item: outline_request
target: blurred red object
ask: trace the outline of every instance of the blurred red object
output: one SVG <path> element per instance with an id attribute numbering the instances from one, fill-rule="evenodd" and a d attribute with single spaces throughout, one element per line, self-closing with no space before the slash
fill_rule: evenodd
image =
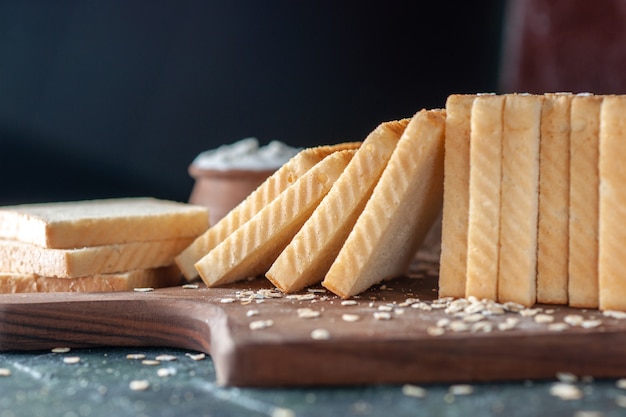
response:
<path id="1" fill-rule="evenodd" d="M 508 0 L 504 25 L 500 88 L 501 92 L 520 92 L 537 93 L 566 91 L 571 92 L 590 92 L 598 94 L 626 94 L 626 0 Z"/>

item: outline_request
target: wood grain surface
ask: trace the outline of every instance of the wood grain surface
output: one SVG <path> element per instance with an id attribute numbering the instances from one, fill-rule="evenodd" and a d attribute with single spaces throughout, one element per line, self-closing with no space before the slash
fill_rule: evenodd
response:
<path id="1" fill-rule="evenodd" d="M 535 322 L 536 315 L 526 317 L 514 312 L 488 316 L 482 320 L 494 326 L 491 332 L 446 330 L 442 335 L 434 336 L 428 333 L 441 319 L 462 320 L 443 309 L 423 310 L 412 306 L 416 297 L 429 306 L 436 297 L 437 264 L 423 262 L 416 265 L 408 276 L 387 282 L 354 298 L 355 305 L 344 305 L 341 299 L 317 287 L 315 292 L 303 291 L 291 297 L 279 294 L 264 278 L 210 290 L 200 283 L 197 289 L 174 287 L 145 292 L 128 292 L 91 294 L 63 293 L 0 295 L 0 350 L 36 350 L 57 347 L 134 346 L 168 346 L 202 351 L 211 355 L 216 367 L 218 384 L 241 386 L 298 386 L 397 383 L 440 383 L 498 381 L 553 378 L 557 372 L 570 372 L 580 376 L 619 377 L 626 375 L 626 362 L 621 349 L 626 342 L 626 320 L 606 317 L 596 310 L 577 310 L 559 306 L 536 306 L 559 323 L 568 316 L 578 315 L 590 323 L 600 319 L 601 325 L 591 328 L 573 325 L 562 331 L 549 330 L 549 324 Z M 511 318 L 519 319 L 519 324 L 511 330 L 498 330 L 497 325 Z M 318 318 L 300 318 L 298 312 L 302 307 L 321 312 Z M 331 336 L 325 340 L 312 339 L 311 334 L 314 329 L 326 329 Z M 251 322 L 272 320 L 272 326 L 255 330 L 250 327 Z M 376 318 L 374 313 L 388 313 L 390 319 Z M 355 321 L 345 321 L 344 314 L 359 318 Z"/>

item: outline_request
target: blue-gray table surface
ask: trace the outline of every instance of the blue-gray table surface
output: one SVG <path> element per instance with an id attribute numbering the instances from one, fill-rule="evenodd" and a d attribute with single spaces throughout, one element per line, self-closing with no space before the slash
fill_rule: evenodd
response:
<path id="1" fill-rule="evenodd" d="M 24 352 L 0 352 L 0 417 L 31 416 L 95 417 L 100 416 L 266 416 L 278 417 L 311 416 L 543 416 L 607 417 L 626 415 L 626 390 L 620 388 L 619 380 L 594 380 L 580 378 L 569 385 L 575 399 L 564 399 L 554 395 L 555 385 L 561 383 L 557 377 L 550 381 L 529 381 L 471 384 L 471 388 L 446 385 L 420 385 L 423 391 L 414 386 L 396 385 L 349 386 L 345 387 L 263 388 L 219 387 L 215 382 L 215 372 L 212 359 L 194 360 L 190 355 L 198 352 L 167 348 L 100 348 L 96 349 L 76 349 L 63 353 L 48 351 Z M 163 354 L 174 356 L 175 360 L 145 363 L 140 359 L 128 359 L 135 354 L 142 354 L 150 361 Z M 136 384 L 144 384 L 144 390 L 133 389 Z"/>

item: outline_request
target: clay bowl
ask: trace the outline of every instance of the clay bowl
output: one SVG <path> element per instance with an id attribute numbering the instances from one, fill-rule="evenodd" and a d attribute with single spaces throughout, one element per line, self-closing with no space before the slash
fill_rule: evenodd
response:
<path id="1" fill-rule="evenodd" d="M 188 203 L 205 206 L 209 208 L 209 217 L 211 226 L 215 224 L 242 201 L 272 174 L 274 173 L 276 169 L 255 170 L 243 170 L 239 169 L 225 170 L 205 169 L 199 168 L 191 164 L 188 170 L 190 176 L 195 179 L 195 182 Z"/>

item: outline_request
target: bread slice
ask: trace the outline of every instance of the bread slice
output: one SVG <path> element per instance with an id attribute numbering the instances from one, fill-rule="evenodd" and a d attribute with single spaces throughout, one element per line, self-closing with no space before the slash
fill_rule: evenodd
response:
<path id="1" fill-rule="evenodd" d="M 72 249 L 55 249 L 43 248 L 30 244 L 9 240 L 0 240 L 0 271 L 24 274 L 30 273 L 48 277 L 73 278 L 98 274 L 116 273 L 137 269 L 155 268 L 172 264 L 176 255 L 192 242 L 193 238 L 176 238 L 172 239 L 146 242 L 137 242 Z"/>
<path id="2" fill-rule="evenodd" d="M 286 189 L 315 165 L 328 155 L 341 150 L 356 149 L 360 146 L 360 142 L 347 142 L 341 144 L 308 148 L 301 151 L 287 162 L 265 181 L 242 202 L 233 209 L 223 218 L 200 236 L 196 238 L 194 242 L 176 257 L 175 261 L 187 280 L 192 280 L 198 277 L 198 272 L 193 265 L 197 262 L 243 224 L 249 220 L 277 197 Z"/>
<path id="3" fill-rule="evenodd" d="M 469 208 L 467 234 L 467 260 L 466 297 L 472 296 L 482 299 L 496 300 L 498 295 L 498 270 L 500 215 L 501 170 L 503 125 L 503 113 L 505 97 L 501 95 L 480 95 L 474 101 L 471 114 L 471 136 L 469 160 Z M 456 236 L 448 236 L 452 239 Z"/>
<path id="4" fill-rule="evenodd" d="M 31 204 L 0 207 L 0 239 L 10 239 L 47 248 L 65 249 L 144 241 L 151 241 L 178 238 L 196 237 L 208 228 L 208 208 L 176 202 L 151 198 L 122 198 L 71 202 Z"/>
<path id="5" fill-rule="evenodd" d="M 536 303 L 536 270 L 537 248 L 539 154 L 542 96 L 522 94 L 506 95 L 503 118 L 503 132 L 500 237 L 498 292 L 498 300 L 502 302 L 513 301 L 528 307 Z"/>
<path id="6" fill-rule="evenodd" d="M 177 267 L 172 265 L 159 268 L 135 270 L 126 272 L 107 274 L 98 274 L 90 276 L 75 278 L 66 278 L 46 277 L 33 274 L 24 274 L 0 272 L 0 293 L 23 293 L 46 292 L 105 292 L 126 291 L 144 287 L 158 288 L 174 286 L 180 283 L 182 277 Z"/>
<path id="7" fill-rule="evenodd" d="M 439 286 L 439 297 L 464 297 L 466 288 L 467 244 L 469 201 L 470 151 L 471 109 L 476 95 L 450 95 L 446 102 L 446 125 L 444 161 L 444 191 L 442 220 Z"/>
<path id="8" fill-rule="evenodd" d="M 570 110 L 573 94 L 563 93 L 561 94 L 546 94 L 544 97 L 541 118 L 541 133 L 539 163 L 539 210 L 537 240 L 537 302 L 549 304 L 568 304 L 568 258 L 569 190 Z"/>
<path id="9" fill-rule="evenodd" d="M 626 186 L 626 167 L 623 157 L 626 153 L 626 95 L 606 96 L 601 106 L 600 127 L 599 176 L 600 180 L 599 197 L 599 258 L 598 262 L 599 286 L 599 308 L 603 310 L 615 310 L 626 311 L 626 239 Z"/>
<path id="10" fill-rule="evenodd" d="M 598 308 L 598 233 L 599 211 L 599 179 L 598 164 L 599 158 L 600 112 L 602 97 L 588 94 L 574 96 L 571 106 L 570 166 L 569 239 L 569 264 L 568 268 L 569 278 L 568 287 L 569 305 L 574 307 L 589 308 Z"/>
<path id="11" fill-rule="evenodd" d="M 271 266 L 266 276 L 275 286 L 284 292 L 294 292 L 322 281 L 371 194 L 409 120 L 404 120 L 381 123 L 376 129 L 369 134 L 346 168 L 308 220 Z"/>
<path id="12" fill-rule="evenodd" d="M 226 238 L 198 262 L 195 266 L 206 285 L 210 287 L 264 274 L 319 204 L 348 164 L 355 151 L 350 149 L 330 154 L 303 175 L 255 215 Z"/>
<path id="13" fill-rule="evenodd" d="M 326 275 L 322 285 L 334 293 L 345 298 L 358 294 L 380 281 L 404 274 L 413 259 L 418 248 L 441 209 L 443 196 L 443 166 L 445 110 L 423 110 L 416 113 L 407 126 L 361 215 Z"/>

